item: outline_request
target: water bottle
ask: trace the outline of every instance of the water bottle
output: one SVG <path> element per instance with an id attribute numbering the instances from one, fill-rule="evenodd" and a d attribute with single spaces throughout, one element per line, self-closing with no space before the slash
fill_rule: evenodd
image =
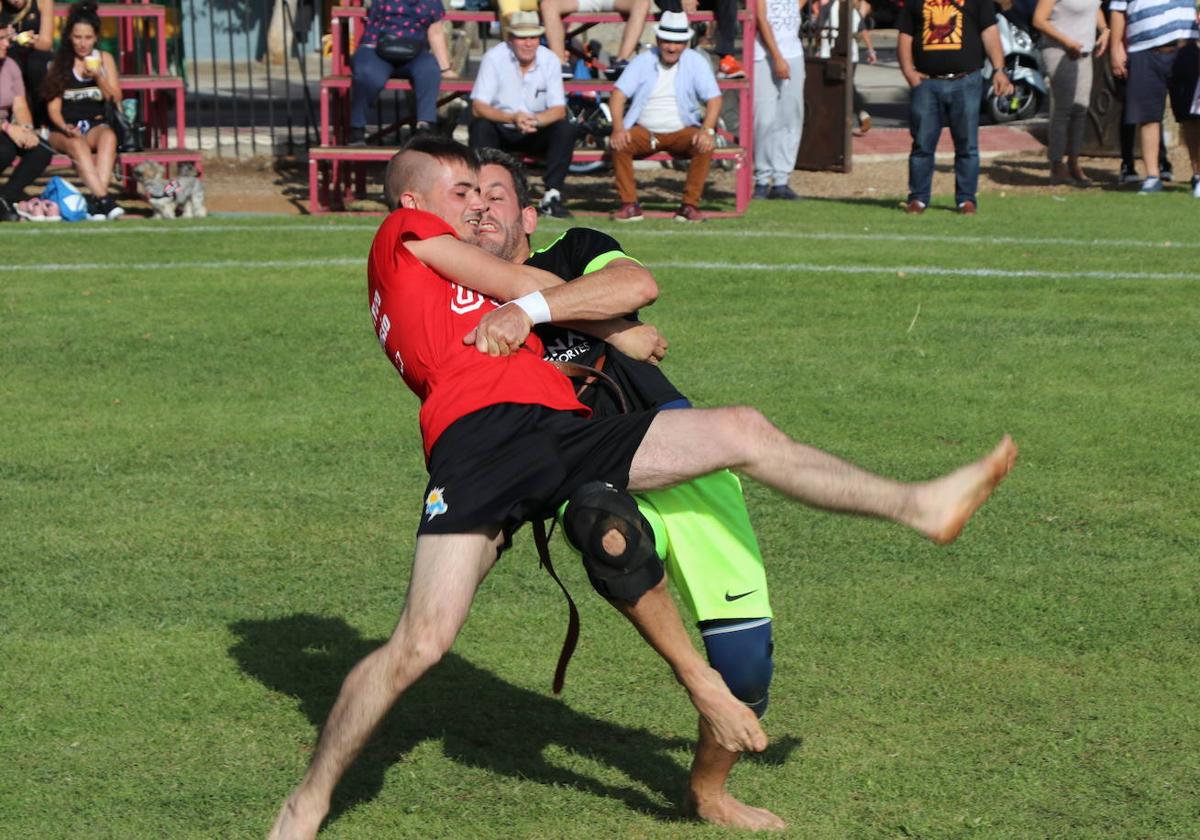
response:
<path id="1" fill-rule="evenodd" d="M 131 124 L 136 124 L 138 108 L 138 98 L 127 98 L 122 100 L 122 110 L 127 121 Z"/>

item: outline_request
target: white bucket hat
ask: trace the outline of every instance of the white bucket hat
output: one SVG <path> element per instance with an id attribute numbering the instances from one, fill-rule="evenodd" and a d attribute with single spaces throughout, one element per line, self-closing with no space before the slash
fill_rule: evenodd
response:
<path id="1" fill-rule="evenodd" d="M 541 23 L 537 12 L 531 11 L 518 11 L 511 14 L 507 20 L 509 34 L 520 37 L 539 37 L 546 31 Z"/>
<path id="2" fill-rule="evenodd" d="M 672 42 L 689 42 L 693 36 L 693 31 L 690 26 L 686 13 L 669 11 L 662 14 L 655 29 L 656 38 Z"/>

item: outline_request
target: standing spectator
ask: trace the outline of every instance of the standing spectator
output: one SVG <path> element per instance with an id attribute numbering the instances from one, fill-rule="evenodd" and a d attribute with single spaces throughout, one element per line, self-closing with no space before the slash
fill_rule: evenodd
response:
<path id="1" fill-rule="evenodd" d="M 1102 56 L 1107 48 L 1110 30 L 1100 9 L 1100 0 L 1039 0 L 1033 15 L 1033 26 L 1047 36 L 1041 50 L 1050 80 L 1052 103 L 1048 142 L 1048 155 L 1051 166 L 1050 180 L 1053 185 L 1067 183 L 1084 187 L 1090 183 L 1079 162 L 1092 86 L 1092 54 Z"/>
<path id="2" fill-rule="evenodd" d="M 976 192 L 979 172 L 978 129 L 983 80 L 980 72 L 985 50 L 995 70 L 991 82 L 996 95 L 1009 95 L 1014 88 L 1003 70 L 1004 62 L 996 24 L 996 12 L 992 0 L 929 0 L 907 0 L 899 22 L 898 54 L 900 67 L 911 88 L 910 129 L 913 143 L 909 158 L 909 194 L 905 209 L 909 214 L 921 214 L 930 202 L 936 148 L 944 121 L 948 122 L 955 149 L 956 206 L 960 215 L 975 215 L 977 208 Z"/>
<path id="3" fill-rule="evenodd" d="M 15 208 L 26 187 L 44 171 L 52 159 L 49 151 L 39 143 L 33 128 L 32 116 L 26 100 L 24 85 L 20 68 L 8 55 L 13 34 L 11 28 L 3 27 L 0 31 L 0 172 L 6 169 L 18 155 L 22 158 L 10 178 L 0 189 L 0 221 L 14 221 L 19 217 Z"/>
<path id="4" fill-rule="evenodd" d="M 444 28 L 441 23 L 445 13 L 440 0 L 374 0 L 368 12 L 362 40 L 352 58 L 352 82 L 349 145 L 365 145 L 366 110 L 374 102 L 392 76 L 411 80 L 416 107 L 416 128 L 417 132 L 430 130 L 437 121 L 437 100 L 441 77 L 453 77 Z"/>
<path id="5" fill-rule="evenodd" d="M 575 76 L 565 42 L 565 28 L 562 20 L 564 16 L 575 12 L 594 13 L 619 12 L 625 19 L 624 29 L 617 53 L 610 69 L 614 78 L 619 75 L 635 52 L 650 9 L 650 0 L 541 0 L 540 8 L 548 47 L 562 60 L 562 77 L 566 80 Z"/>
<path id="6" fill-rule="evenodd" d="M 95 49 L 100 26 L 96 4 L 87 0 L 81 0 L 71 5 L 63 31 L 63 36 L 47 74 L 43 89 L 51 131 L 49 141 L 54 149 L 70 156 L 81 179 L 92 195 L 88 198 L 89 214 L 95 220 L 117 219 L 124 211 L 108 194 L 117 155 L 117 135 L 106 119 L 106 103 L 118 107 L 121 100 L 120 80 L 113 55 Z"/>
<path id="7" fill-rule="evenodd" d="M 482 59 L 471 95 L 473 117 L 469 126 L 469 143 L 472 148 L 494 148 L 509 152 L 544 155 L 546 163 L 540 212 L 551 217 L 567 218 L 571 215 L 564 205 L 562 191 L 574 148 L 575 126 L 566 119 L 566 101 L 558 56 L 538 42 L 545 30 L 535 12 L 519 11 L 510 15 L 507 41 L 490 48 Z"/>
<path id="8" fill-rule="evenodd" d="M 1145 195 L 1162 191 L 1163 185 L 1159 163 L 1160 133 L 1164 103 L 1168 95 L 1192 164 L 1192 195 L 1200 199 L 1200 120 L 1190 109 L 1200 70 L 1200 54 L 1196 42 L 1199 37 L 1194 0 L 1113 0 L 1109 6 L 1112 30 L 1110 59 L 1114 77 L 1127 79 L 1124 121 L 1138 126 L 1143 161 L 1147 175 L 1139 193 Z"/>
<path id="9" fill-rule="evenodd" d="M 871 10 L 866 0 L 858 0 L 851 4 L 851 22 L 850 59 L 852 64 L 859 63 L 859 52 L 858 39 L 861 38 L 867 49 L 867 63 L 873 65 L 878 61 L 869 30 L 863 28 L 863 15 Z M 819 16 L 818 26 L 820 34 L 819 57 L 827 59 L 831 56 L 839 34 L 841 17 L 840 0 L 833 0 L 822 6 Z M 871 117 L 866 108 L 866 100 L 854 82 L 852 88 L 852 105 L 858 128 L 858 135 L 866 134 L 871 128 Z"/>
<path id="10" fill-rule="evenodd" d="M 15 37 L 10 45 L 8 57 L 18 65 L 22 74 L 25 90 L 30 93 L 26 101 L 32 110 L 35 125 L 44 125 L 47 121 L 44 105 L 37 93 L 44 82 L 49 64 L 53 58 L 54 26 L 54 0 L 0 0 L 0 26 L 9 25 L 13 27 Z"/>
<path id="11" fill-rule="evenodd" d="M 614 217 L 618 222 L 639 221 L 644 218 L 637 196 L 633 172 L 633 159 L 660 150 L 688 157 L 690 161 L 682 202 L 675 215 L 676 222 L 697 222 L 705 220 L 698 206 L 708 172 L 715 143 L 715 130 L 722 104 L 722 96 L 708 60 L 698 52 L 686 47 L 693 34 L 685 12 L 664 12 L 655 30 L 657 46 L 633 59 L 617 81 L 610 100 L 613 124 L 610 146 L 618 193 L 622 205 Z"/>
<path id="12" fill-rule="evenodd" d="M 793 200 L 800 198 L 787 183 L 794 170 L 804 122 L 805 53 L 799 34 L 801 11 L 808 0 L 754 0 L 758 36 L 755 46 L 754 105 L 754 198 Z"/>

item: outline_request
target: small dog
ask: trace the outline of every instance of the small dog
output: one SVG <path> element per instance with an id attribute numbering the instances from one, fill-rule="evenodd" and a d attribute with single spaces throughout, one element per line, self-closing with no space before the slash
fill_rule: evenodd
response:
<path id="1" fill-rule="evenodd" d="M 204 186 L 194 165 L 189 163 L 180 163 L 176 178 L 166 179 L 164 164 L 150 160 L 141 163 L 134 167 L 134 174 L 147 201 L 152 207 L 154 218 L 204 218 L 207 214 L 204 199 Z"/>

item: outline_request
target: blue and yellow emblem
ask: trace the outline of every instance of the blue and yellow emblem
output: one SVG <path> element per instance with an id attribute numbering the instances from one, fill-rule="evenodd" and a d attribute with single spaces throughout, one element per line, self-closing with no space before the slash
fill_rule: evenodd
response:
<path id="1" fill-rule="evenodd" d="M 430 521 L 438 515 L 447 512 L 448 506 L 444 498 L 444 488 L 433 488 L 426 497 L 425 504 L 425 513 L 427 517 L 427 521 Z"/>

